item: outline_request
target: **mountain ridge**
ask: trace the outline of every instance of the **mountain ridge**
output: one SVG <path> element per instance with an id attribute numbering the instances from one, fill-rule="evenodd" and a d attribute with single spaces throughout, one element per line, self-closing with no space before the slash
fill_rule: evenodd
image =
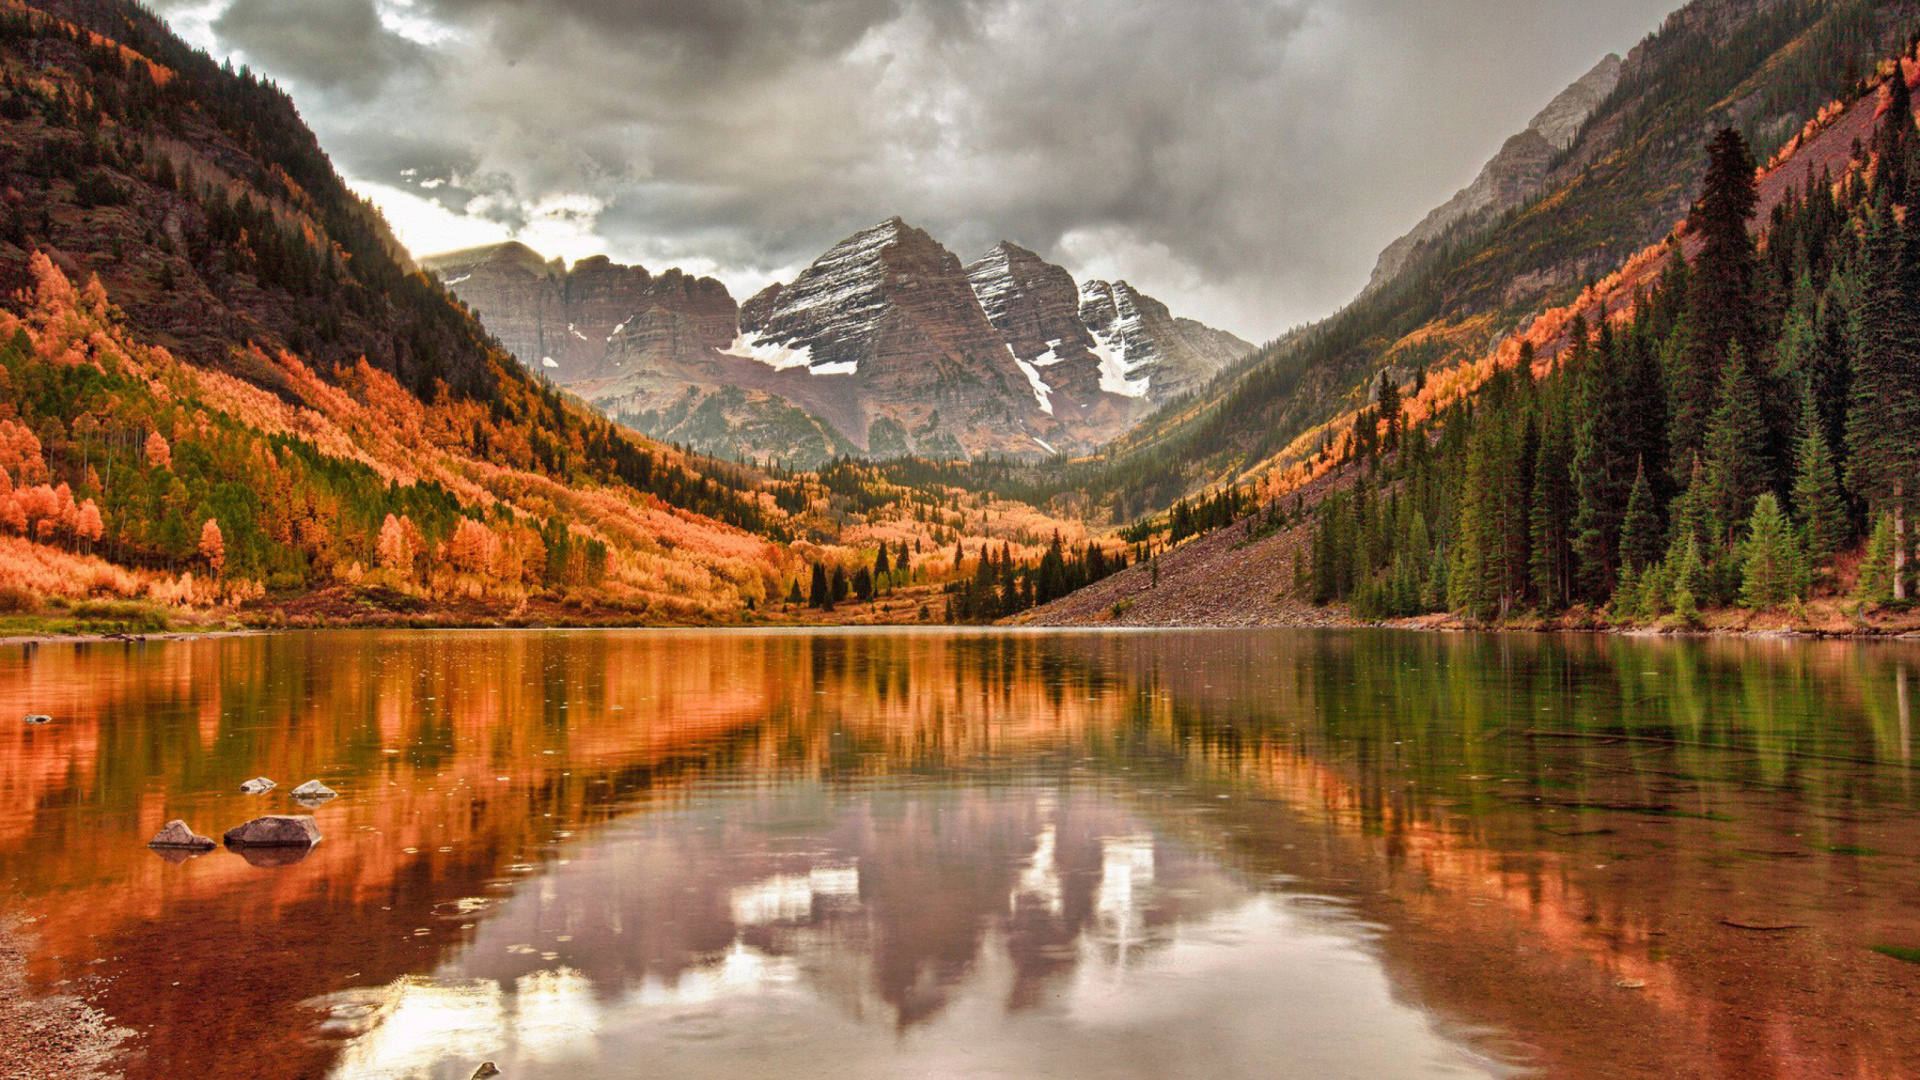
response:
<path id="1" fill-rule="evenodd" d="M 647 289 L 674 276 L 592 260 L 559 267 L 522 245 L 491 245 L 425 257 L 421 263 L 464 298 L 516 357 L 640 431 L 714 451 L 817 465 L 845 453 L 956 458 L 984 452 L 1030 458 L 1088 451 L 1114 437 L 1153 407 L 1190 390 L 1254 348 L 1230 334 L 1172 316 L 1164 305 L 1122 283 L 1088 282 L 1105 304 L 1094 303 L 1067 271 L 1007 241 L 968 265 L 926 233 L 895 217 L 856 232 L 832 247 L 791 282 L 774 283 L 736 306 L 718 283 L 701 278 L 700 332 L 675 343 L 615 346 L 616 334 L 635 341 L 627 321 L 647 304 Z M 628 293 L 589 319 L 571 299 L 574 276 L 593 264 L 610 279 L 629 275 Z M 685 317 L 688 306 L 663 302 L 659 311 Z M 721 329 L 730 310 L 735 323 L 730 336 Z"/>

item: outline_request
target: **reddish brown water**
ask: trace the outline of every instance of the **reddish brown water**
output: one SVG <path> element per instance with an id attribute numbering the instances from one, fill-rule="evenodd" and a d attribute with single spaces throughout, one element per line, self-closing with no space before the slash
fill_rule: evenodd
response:
<path id="1" fill-rule="evenodd" d="M 131 1031 L 121 1062 L 128 1077 L 456 1077 L 491 1059 L 508 1077 L 1412 1077 L 1503 1076 L 1920 1077 L 1920 850 L 1909 683 L 1920 671 L 1913 646 L 1310 633 L 1081 634 L 523 633 L 293 634 L 177 643 L 8 646 L 0 650 L 0 897 L 33 931 L 30 982 L 43 993 L 77 993 Z M 315 812 L 326 839 L 304 860 L 260 867 L 227 850 L 177 862 L 144 849 L 144 841 L 174 816 L 213 836 L 256 814 L 298 812 L 286 791 L 316 777 L 342 794 Z M 239 782 L 264 773 L 281 789 L 246 797 Z"/>

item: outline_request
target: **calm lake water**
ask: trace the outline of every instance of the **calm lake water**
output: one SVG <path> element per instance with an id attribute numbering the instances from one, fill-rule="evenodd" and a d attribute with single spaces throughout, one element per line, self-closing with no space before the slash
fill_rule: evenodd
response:
<path id="1" fill-rule="evenodd" d="M 510 1080 L 625 1078 L 1252 1078 L 1920 1076 L 1920 812 L 1910 698 L 1920 692 L 1920 649 L 1912 645 L 1283 632 L 1089 633 L 409 632 L 0 647 L 0 905 L 32 922 L 31 984 L 48 993 L 81 994 L 128 1031 L 128 1077 L 467 1078 L 488 1059 Z M 142 846 L 171 817 L 212 836 L 259 813 L 300 813 L 285 791 L 315 777 L 342 794 L 315 812 L 325 838 L 303 861 L 260 867 L 225 849 L 178 862 Z M 245 797 L 238 784 L 263 773 L 281 790 Z"/>

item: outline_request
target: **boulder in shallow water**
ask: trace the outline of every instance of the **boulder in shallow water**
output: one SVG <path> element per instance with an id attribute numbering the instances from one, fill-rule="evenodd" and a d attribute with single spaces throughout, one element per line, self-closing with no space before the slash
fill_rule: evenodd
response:
<path id="1" fill-rule="evenodd" d="M 208 837 L 197 834 L 183 821 L 177 819 L 167 823 L 165 827 L 149 841 L 149 848 L 200 851 L 212 850 L 216 845 L 215 841 Z"/>
<path id="2" fill-rule="evenodd" d="M 472 1080 L 489 1080 L 500 1075 L 500 1072 L 493 1062 L 489 1061 L 480 1065 L 473 1075 Z"/>
<path id="3" fill-rule="evenodd" d="M 227 845 L 234 848 L 253 847 L 308 848 L 319 842 L 321 835 L 314 818 L 306 815 L 270 815 L 255 819 L 227 831 L 223 836 Z"/>
<path id="4" fill-rule="evenodd" d="M 337 793 L 316 780 L 310 780 L 295 788 L 290 793 L 293 798 L 304 802 L 329 800 L 337 797 Z"/>
<path id="5" fill-rule="evenodd" d="M 43 714 L 31 714 L 24 717 L 24 723 L 28 725 L 39 725 L 51 723 L 53 717 Z"/>
<path id="6" fill-rule="evenodd" d="M 243 782 L 240 789 L 244 794 L 263 794 L 276 788 L 277 784 L 270 779 L 263 777 L 259 777 Z"/>

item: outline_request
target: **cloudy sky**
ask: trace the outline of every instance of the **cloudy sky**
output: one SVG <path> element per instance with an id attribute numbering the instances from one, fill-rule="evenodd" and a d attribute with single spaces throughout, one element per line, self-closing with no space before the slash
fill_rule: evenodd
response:
<path id="1" fill-rule="evenodd" d="M 416 255 L 516 236 L 549 255 L 606 254 L 658 270 L 672 265 L 721 277 L 740 298 L 794 273 L 847 234 L 898 213 L 970 260 L 1004 237 L 1089 276 L 1122 277 L 1189 314 L 1257 340 L 1330 312 L 1359 291 L 1380 249 L 1454 192 L 1549 99 L 1610 51 L 1625 53 L 1681 0 L 159 0 L 154 5 L 187 38 L 285 85 L 350 183 L 381 206 Z"/>

